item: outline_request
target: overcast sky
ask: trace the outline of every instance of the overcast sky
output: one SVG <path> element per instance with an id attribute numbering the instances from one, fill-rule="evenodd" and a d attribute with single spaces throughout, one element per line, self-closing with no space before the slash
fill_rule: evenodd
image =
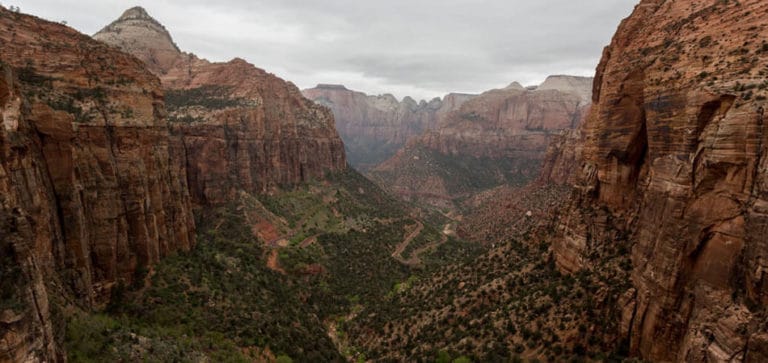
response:
<path id="1" fill-rule="evenodd" d="M 477 92 L 505 86 L 513 81 L 528 85 L 541 83 L 548 74 L 568 74 L 592 76 L 604 46 L 608 44 L 620 21 L 628 15 L 639 0 L 406 0 L 371 1 L 366 0 L 142 0 L 0 0 L 1 4 L 19 6 L 22 11 L 54 21 L 67 21 L 69 25 L 87 34 L 93 34 L 121 15 L 125 9 L 139 4 L 167 28 L 181 49 L 214 61 L 224 61 L 239 57 L 295 83 L 303 89 L 321 83 L 336 83 L 371 94 L 392 93 L 401 98 L 409 94 L 417 99 L 441 96 L 449 92 Z"/>

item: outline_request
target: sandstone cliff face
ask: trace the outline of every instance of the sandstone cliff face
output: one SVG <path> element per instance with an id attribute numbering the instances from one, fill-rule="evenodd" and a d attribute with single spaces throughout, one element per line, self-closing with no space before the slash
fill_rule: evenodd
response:
<path id="1" fill-rule="evenodd" d="M 564 237 L 553 245 L 560 268 L 571 271 L 589 267 L 580 262 L 612 227 L 628 232 L 632 241 L 632 288 L 621 300 L 624 310 L 623 333 L 630 339 L 632 352 L 653 361 L 765 361 L 768 343 L 763 319 L 768 290 L 764 274 L 768 249 L 768 181 L 764 111 L 766 97 L 765 66 L 768 61 L 766 14 L 768 3 L 759 0 L 735 1 L 696 0 L 690 1 L 644 0 L 621 26 L 598 67 L 592 111 L 584 127 L 583 166 L 578 168 L 570 218 L 563 221 Z M 588 222 L 603 208 L 618 221 L 609 226 Z"/>
<path id="2" fill-rule="evenodd" d="M 263 193 L 281 186 L 289 186 L 324 176 L 326 172 L 346 169 L 346 158 L 343 144 L 335 128 L 333 117 L 328 109 L 305 99 L 294 85 L 238 59 L 225 63 L 212 63 L 175 49 L 168 33 L 140 7 L 129 10 L 119 19 L 93 37 L 119 47 L 143 60 L 160 78 L 165 89 L 169 115 L 175 134 L 181 136 L 188 163 L 189 185 L 194 201 L 199 204 L 222 203 L 235 196 L 238 190 L 256 193 Z"/>
<path id="3" fill-rule="evenodd" d="M 60 234 L 59 219 L 54 215 L 56 202 L 44 165 L 36 163 L 43 158 L 39 149 L 29 149 L 32 142 L 25 136 L 31 133 L 30 126 L 21 110 L 22 94 L 14 80 L 14 74 L 8 66 L 1 64 L 2 76 L 0 80 L 0 109 L 2 113 L 3 128 L 0 132 L 1 157 L 0 162 L 0 249 L 0 287 L 2 291 L 0 301 L 0 362 L 41 361 L 58 359 L 50 318 L 46 285 L 42 282 L 44 273 L 52 271 L 54 246 Z M 36 153 L 32 158 L 28 153 Z"/>
<path id="4" fill-rule="evenodd" d="M 587 90 L 576 91 L 574 84 L 584 86 L 582 78 L 559 77 L 557 82 L 551 76 L 544 89 L 528 90 L 515 83 L 503 89 L 489 91 L 463 103 L 456 109 L 439 118 L 436 128 L 425 132 L 422 136 L 413 139 L 393 157 L 376 167 L 371 173 L 381 184 L 393 192 L 407 199 L 423 201 L 441 207 L 451 207 L 451 200 L 467 197 L 478 191 L 504 184 L 522 185 L 536 178 L 550 141 L 565 130 L 570 130 L 578 126 L 590 102 L 581 97 Z"/>
<path id="5" fill-rule="evenodd" d="M 3 283 L 10 281 L 19 288 L 0 313 L 0 360 L 54 361 L 61 358 L 51 333 L 47 295 L 53 291 L 72 294 L 86 305 L 103 303 L 108 297 L 111 287 L 119 281 L 131 283 L 138 268 L 149 265 L 174 251 L 188 249 L 194 242 L 194 223 L 186 180 L 185 161 L 180 138 L 173 137 L 165 120 L 160 84 L 139 61 L 63 26 L 0 9 L 0 60 L 3 64 L 0 80 L 0 112 L 3 118 L 0 133 L 0 229 L 3 253 Z"/>
<path id="6" fill-rule="evenodd" d="M 350 163 L 358 169 L 366 171 L 394 155 L 395 151 L 404 146 L 407 140 L 435 127 L 439 118 L 456 109 L 475 96 L 463 94 L 448 94 L 444 100 L 437 98 L 429 102 L 423 101 L 419 103 L 407 96 L 401 103 L 391 95 L 369 96 L 363 93 L 352 91 L 338 85 L 319 85 L 315 88 L 302 91 L 305 97 L 330 108 L 335 116 L 337 128 L 349 151 Z"/>
<path id="7" fill-rule="evenodd" d="M 560 185 L 569 185 L 578 182 L 575 178 L 578 175 L 583 162 L 584 134 L 582 128 L 564 131 L 559 135 L 553 136 L 548 147 L 542 164 L 542 168 L 538 180 L 541 183 L 548 183 Z"/>
<path id="8" fill-rule="evenodd" d="M 475 156 L 501 157 L 518 155 L 529 158 L 542 158 L 551 135 L 561 131 L 578 127 L 581 120 L 582 110 L 588 103 L 576 92 L 551 89 L 530 91 L 513 87 L 500 90 L 493 90 L 465 103 L 457 110 L 450 113 L 441 121 L 436 130 L 425 133 L 418 142 L 446 154 L 467 154 Z"/>

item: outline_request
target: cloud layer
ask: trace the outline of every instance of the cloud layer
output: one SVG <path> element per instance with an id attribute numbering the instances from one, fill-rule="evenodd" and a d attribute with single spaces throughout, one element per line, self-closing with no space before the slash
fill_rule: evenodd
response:
<path id="1" fill-rule="evenodd" d="M 608 44 L 621 19 L 629 15 L 637 0 L 408 0 L 371 1 L 349 0 L 220 0 L 215 4 L 202 0 L 136 0 L 130 3 L 116 0 L 0 0 L 5 5 L 17 5 L 25 12 L 55 21 L 67 21 L 69 25 L 87 34 L 95 33 L 130 7 L 140 5 L 169 29 L 178 45 L 184 50 L 214 61 L 225 61 L 235 57 L 241 57 L 304 88 L 320 83 L 339 83 L 371 94 L 392 93 L 399 97 L 432 98 L 450 92 L 476 92 L 505 86 L 515 80 L 525 84 L 538 84 L 549 74 L 592 75 L 604 46 Z"/>

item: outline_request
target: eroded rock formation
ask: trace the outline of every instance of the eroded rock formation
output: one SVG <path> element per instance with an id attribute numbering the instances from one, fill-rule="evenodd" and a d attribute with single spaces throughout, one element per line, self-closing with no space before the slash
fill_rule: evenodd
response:
<path id="1" fill-rule="evenodd" d="M 448 113 L 459 108 L 462 104 L 475 96 L 466 94 L 449 94 L 443 99 L 436 98 L 428 102 L 424 101 L 418 103 L 408 96 L 401 102 L 391 95 L 370 96 L 360 92 L 352 91 L 341 85 L 319 85 L 315 88 L 304 90 L 303 94 L 308 98 L 331 109 L 335 117 L 338 130 L 349 152 L 350 163 L 360 170 L 367 171 L 394 155 L 397 150 L 404 146 L 408 139 L 420 135 L 424 132 L 435 128 L 439 119 Z"/>
<path id="2" fill-rule="evenodd" d="M 643 0 L 622 24 L 598 67 L 592 111 L 583 129 L 583 160 L 578 162 L 577 175 L 565 176 L 578 188 L 571 200 L 571 215 L 563 219 L 563 237 L 553 245 L 559 267 L 567 271 L 589 269 L 583 258 L 606 242 L 611 229 L 626 231 L 632 242 L 632 288 L 619 300 L 624 310 L 621 333 L 629 338 L 632 353 L 653 361 L 765 361 L 767 346 L 764 311 L 768 296 L 768 286 L 764 274 L 768 252 L 768 182 L 765 119 L 768 27 L 765 20 L 768 3 L 759 0 L 735 1 L 698 0 L 688 1 Z M 567 172 L 549 172 L 561 181 Z M 608 223 L 601 213 L 607 213 L 614 222 Z M 570 150 L 565 158 L 577 159 Z"/>
<path id="3" fill-rule="evenodd" d="M 238 190 L 256 193 L 262 193 L 281 186 L 291 186 L 310 179 L 323 177 L 326 172 L 342 170 L 347 166 L 343 143 L 335 128 L 333 116 L 329 110 L 304 98 L 295 86 L 238 58 L 226 63 L 212 63 L 190 54 L 178 51 L 166 29 L 139 7 L 125 11 L 122 17 L 95 35 L 95 38 L 119 47 L 143 60 L 160 79 L 166 91 L 166 101 L 174 133 L 182 136 L 188 163 L 189 185 L 193 199 L 199 204 L 222 203 L 235 196 Z"/>

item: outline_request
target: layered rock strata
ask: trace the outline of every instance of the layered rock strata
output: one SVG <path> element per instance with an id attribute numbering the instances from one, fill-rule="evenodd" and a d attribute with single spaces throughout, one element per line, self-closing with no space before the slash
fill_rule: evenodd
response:
<path id="1" fill-rule="evenodd" d="M 690 1 L 643 0 L 630 17 L 622 23 L 610 46 L 606 48 L 596 76 L 592 111 L 583 129 L 582 159 L 575 175 L 567 177 L 577 189 L 571 201 L 571 214 L 562 222 L 563 236 L 553 245 L 558 264 L 566 272 L 589 268 L 584 257 L 600 246 L 595 244 L 612 229 L 622 230 L 632 239 L 632 287 L 620 301 L 624 310 L 621 333 L 629 339 L 632 353 L 653 361 L 764 361 L 768 350 L 764 313 L 768 292 L 765 274 L 768 251 L 768 182 L 765 122 L 768 26 L 765 20 L 768 4 L 760 0 L 734 1 L 698 0 Z M 602 209 L 619 221 L 610 225 L 592 222 Z M 561 180 L 566 173 L 549 172 Z M 575 159 L 569 150 L 564 157 Z"/>
<path id="2" fill-rule="evenodd" d="M 176 251 L 188 249 L 194 244 L 194 224 L 186 179 L 186 159 L 181 138 L 173 136 L 164 116 L 163 94 L 158 80 L 135 58 L 91 39 L 67 27 L 0 8 L 0 60 L 3 64 L 0 79 L 0 112 L 3 118 L 0 133 L 0 229 L 2 253 L 2 275 L 4 297 L 0 325 L 0 361 L 55 361 L 63 358 L 53 335 L 49 297 L 67 294 L 86 306 L 106 302 L 112 287 L 119 282 L 132 283 L 137 271 Z"/>
<path id="3" fill-rule="evenodd" d="M 541 87 L 532 90 L 524 88 L 517 83 L 503 89 L 489 91 L 464 103 L 457 109 L 439 118 L 437 127 L 412 140 L 393 157 L 376 167 L 370 174 L 384 186 L 404 198 L 428 203 L 442 208 L 452 206 L 453 200 L 465 198 L 479 191 L 505 184 L 523 185 L 532 180 L 538 175 L 550 141 L 558 138 L 561 133 L 578 127 L 590 104 L 582 95 L 590 90 L 576 91 L 576 85 L 584 86 L 586 82 L 580 77 L 552 76 Z M 426 173 L 437 166 L 440 170 Z M 561 91 L 555 87 L 564 87 Z"/>
<path id="4" fill-rule="evenodd" d="M 94 38 L 116 46 L 138 57 L 159 77 L 166 91 L 166 102 L 174 133 L 182 137 L 188 163 L 189 185 L 194 202 L 201 205 L 222 203 L 235 196 L 238 190 L 254 193 L 264 193 L 279 187 L 288 187 L 315 178 L 322 178 L 326 172 L 346 169 L 346 159 L 343 143 L 335 128 L 333 116 L 329 110 L 304 98 L 295 86 L 238 58 L 226 63 L 213 63 L 179 51 L 168 32 L 142 8 L 133 8 L 128 10 L 117 20 L 96 34 Z"/>
<path id="5" fill-rule="evenodd" d="M 439 119 L 448 113 L 459 108 L 462 104 L 475 96 L 466 94 L 449 94 L 442 99 L 436 98 L 428 102 L 424 101 L 418 102 L 408 96 L 400 102 L 392 95 L 369 96 L 361 92 L 352 91 L 341 85 L 319 85 L 315 88 L 302 91 L 306 97 L 331 109 L 335 117 L 338 130 L 349 151 L 350 164 L 361 170 L 367 171 L 394 155 L 397 150 L 403 147 L 408 140 L 436 127 Z"/>

